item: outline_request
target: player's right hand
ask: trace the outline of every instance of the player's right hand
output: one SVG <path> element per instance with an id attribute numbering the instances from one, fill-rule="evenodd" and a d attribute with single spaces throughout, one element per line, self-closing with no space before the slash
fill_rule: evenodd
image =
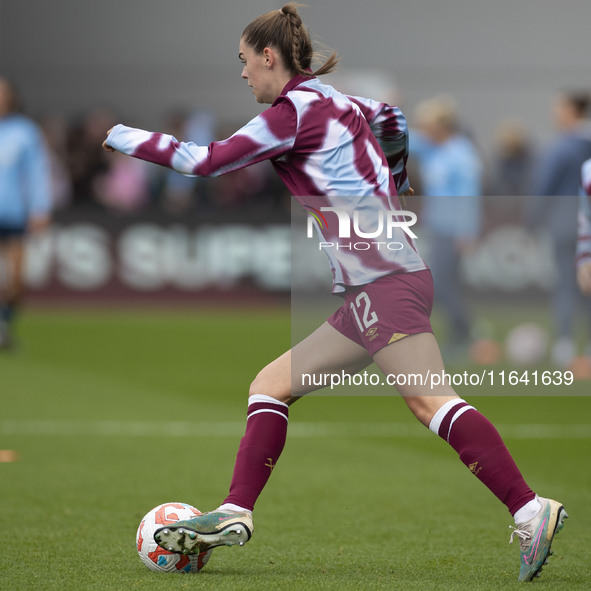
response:
<path id="1" fill-rule="evenodd" d="M 579 265 L 577 271 L 577 282 L 580 290 L 582 294 L 586 296 L 591 297 L 591 259 Z"/>
<path id="2" fill-rule="evenodd" d="M 105 139 L 102 144 L 103 149 L 108 152 L 113 152 L 116 150 L 110 146 L 108 146 L 106 142 L 107 140 Z M 113 128 L 112 128 L 107 131 L 107 137 L 111 132 Z"/>

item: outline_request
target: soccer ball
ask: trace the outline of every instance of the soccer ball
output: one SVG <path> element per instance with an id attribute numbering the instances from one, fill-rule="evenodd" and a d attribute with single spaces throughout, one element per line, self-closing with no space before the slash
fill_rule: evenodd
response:
<path id="1" fill-rule="evenodd" d="M 161 527 L 173 524 L 178 521 L 189 519 L 202 514 L 197 508 L 185 503 L 171 502 L 159 505 L 147 513 L 141 521 L 136 534 L 136 547 L 141 560 L 150 570 L 164 572 L 175 572 L 196 573 L 200 571 L 208 561 L 212 552 L 212 548 L 195 555 L 183 555 L 170 552 L 158 546 L 154 539 L 154 532 Z"/>
<path id="2" fill-rule="evenodd" d="M 518 325 L 511 329 L 507 335 L 505 343 L 507 357 L 509 361 L 519 366 L 528 366 L 535 365 L 543 361 L 547 354 L 549 345 L 549 341 L 548 336 L 544 329 L 535 323 L 525 322 Z"/>

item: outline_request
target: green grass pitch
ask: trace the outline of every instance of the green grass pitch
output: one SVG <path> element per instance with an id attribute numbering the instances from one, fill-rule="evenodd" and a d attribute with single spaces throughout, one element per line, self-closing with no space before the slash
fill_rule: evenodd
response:
<path id="1" fill-rule="evenodd" d="M 0 356 L 0 449 L 17 451 L 19 461 L 0 463 L 1 534 L 0 587 L 13 590 L 71 590 L 280 589 L 340 590 L 523 589 L 517 580 L 519 554 L 516 545 L 508 546 L 511 519 L 505 508 L 466 470 L 449 447 L 417 423 L 397 397 L 311 397 L 292 407 L 287 448 L 257 506 L 254 539 L 243 548 L 218 548 L 201 575 L 151 573 L 139 562 L 134 543 L 139 520 L 151 507 L 166 501 L 186 501 L 205 511 L 214 507 L 225 497 L 245 416 L 247 387 L 258 369 L 289 346 L 289 311 L 280 309 L 231 311 L 27 311 L 19 326 L 22 345 L 15 354 Z M 587 397 L 474 397 L 464 388 L 460 392 L 497 424 L 530 485 L 541 494 L 562 500 L 571 516 L 554 545 L 554 552 L 535 589 L 591 589 L 591 399 Z"/>

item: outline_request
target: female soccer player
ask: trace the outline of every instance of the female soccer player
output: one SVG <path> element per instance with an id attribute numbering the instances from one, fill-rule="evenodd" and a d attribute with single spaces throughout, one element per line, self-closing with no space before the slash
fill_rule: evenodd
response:
<path id="1" fill-rule="evenodd" d="M 46 150 L 40 131 L 34 122 L 19 113 L 15 89 L 7 79 L 0 77 L 0 349 L 8 349 L 13 345 L 12 326 L 18 306 L 22 299 L 24 291 L 23 275 L 25 238 L 27 233 L 42 231 L 49 223 L 50 199 L 49 176 Z"/>
<path id="2" fill-rule="evenodd" d="M 310 336 L 262 369 L 250 387 L 246 432 L 240 444 L 229 494 L 222 505 L 211 513 L 158 530 L 154 538 L 165 549 L 189 554 L 220 545 L 243 545 L 253 535 L 252 510 L 282 451 L 286 437 L 289 406 L 315 386 L 303 387 L 298 375 L 347 371 L 354 374 L 373 360 L 385 374 L 440 374 L 445 368 L 429 322 L 433 289 L 430 273 L 406 232 L 398 226 L 396 238 L 402 248 L 395 251 L 386 249 L 355 250 L 349 219 L 367 233 L 384 213 L 401 211 L 398 194 L 411 193 L 406 174 L 407 128 L 400 109 L 368 99 L 345 96 L 316 78 L 332 70 L 338 61 L 335 53 L 314 74 L 310 68 L 313 55 L 311 40 L 293 3 L 259 17 L 247 26 L 240 40 L 239 57 L 244 66 L 242 73 L 258 102 L 272 105 L 228 139 L 205 146 L 179 142 L 173 137 L 117 125 L 108 134 L 104 149 L 116 150 L 193 175 L 210 176 L 223 174 L 268 158 L 295 199 L 309 208 L 327 207 L 324 223 L 316 226 L 323 243 L 340 243 L 341 248 L 327 250 L 334 278 L 333 291 L 343 295 L 346 303 Z M 495 428 L 480 413 L 457 396 L 448 383 L 436 387 L 409 385 L 397 387 L 410 409 L 423 424 L 449 442 L 469 469 L 508 507 L 518 525 L 513 534 L 520 538 L 522 558 L 520 578 L 528 581 L 541 570 L 554 535 L 566 515 L 561 503 L 536 496 L 523 478 Z M 292 359 L 298 363 L 297 372 L 292 367 Z"/>

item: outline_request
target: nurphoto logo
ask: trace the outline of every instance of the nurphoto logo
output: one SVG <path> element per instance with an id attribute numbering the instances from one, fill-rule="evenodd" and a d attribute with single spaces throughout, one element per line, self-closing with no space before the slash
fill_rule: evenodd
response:
<path id="1" fill-rule="evenodd" d="M 330 248 L 361 251 L 373 248 L 393 250 L 401 250 L 405 247 L 402 242 L 393 240 L 396 235 L 400 236 L 400 229 L 411 239 L 418 238 L 411 228 L 417 221 L 416 213 L 405 210 L 384 210 L 375 212 L 377 218 L 374 228 L 361 227 L 360 212 L 355 210 L 352 217 L 349 212 L 341 208 L 333 207 L 323 207 L 319 209 L 304 205 L 304 209 L 307 213 L 307 238 L 314 238 L 314 228 L 316 224 L 321 239 L 331 237 L 331 241 L 321 240 L 319 244 L 319 250 Z M 336 216 L 338 230 L 333 238 L 329 235 L 335 234 L 334 228 L 335 221 L 332 217 L 331 231 L 329 231 L 329 223 L 325 214 Z M 382 240 L 366 241 L 380 238 Z M 367 225 L 367 217 L 363 221 Z M 357 238 L 364 240 L 353 240 Z"/>

